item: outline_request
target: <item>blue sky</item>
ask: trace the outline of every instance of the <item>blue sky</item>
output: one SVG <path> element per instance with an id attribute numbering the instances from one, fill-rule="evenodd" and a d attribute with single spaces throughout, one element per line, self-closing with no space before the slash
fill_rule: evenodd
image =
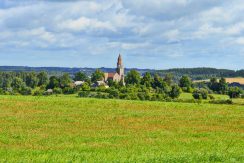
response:
<path id="1" fill-rule="evenodd" d="M 0 65 L 45 66 L 80 67 L 114 67 L 118 54 L 121 53 L 126 67 L 148 68 L 161 69 L 187 67 L 212 67 L 219 68 L 240 69 L 244 69 L 244 5 L 243 0 L 154 0 L 147 1 L 141 0 L 64 0 L 0 0 Z"/>

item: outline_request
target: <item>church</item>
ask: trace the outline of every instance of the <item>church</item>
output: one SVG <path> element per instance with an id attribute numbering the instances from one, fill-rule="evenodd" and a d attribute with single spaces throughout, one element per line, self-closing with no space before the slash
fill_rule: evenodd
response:
<path id="1" fill-rule="evenodd" d="M 122 58 L 120 54 L 119 54 L 117 62 L 117 65 L 116 72 L 114 72 L 104 73 L 104 80 L 107 81 L 110 79 L 114 81 L 118 82 L 122 81 L 124 84 L 124 75 L 125 77 L 124 72 L 125 74 L 124 69 L 124 67 L 122 63 Z"/>

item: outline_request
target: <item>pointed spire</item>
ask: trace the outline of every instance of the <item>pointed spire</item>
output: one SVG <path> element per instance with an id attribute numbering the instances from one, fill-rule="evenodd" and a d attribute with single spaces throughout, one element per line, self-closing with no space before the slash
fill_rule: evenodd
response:
<path id="1" fill-rule="evenodd" d="M 120 66 L 122 66 L 122 59 L 121 54 L 119 54 L 118 59 L 117 65 Z"/>

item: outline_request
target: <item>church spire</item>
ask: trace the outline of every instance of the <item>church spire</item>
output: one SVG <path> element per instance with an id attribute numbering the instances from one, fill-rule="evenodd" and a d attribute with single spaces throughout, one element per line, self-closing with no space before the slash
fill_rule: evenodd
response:
<path id="1" fill-rule="evenodd" d="M 119 54 L 117 64 L 117 66 L 122 66 L 122 59 L 121 54 Z"/>

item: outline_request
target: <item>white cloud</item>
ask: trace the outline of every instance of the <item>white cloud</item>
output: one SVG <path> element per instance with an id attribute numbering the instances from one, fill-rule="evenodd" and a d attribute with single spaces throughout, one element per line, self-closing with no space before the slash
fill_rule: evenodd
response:
<path id="1" fill-rule="evenodd" d="M 199 0 L 195 1 L 191 0 L 153 0 L 149 1 L 137 0 L 107 0 L 101 1 L 97 0 L 87 1 L 52 1 L 48 0 L 40 1 L 32 1 L 26 0 L 20 1 L 14 0 L 2 7 L 0 2 L 0 37 L 1 49 L 8 51 L 9 47 L 20 47 L 26 51 L 44 49 L 51 52 L 57 50 L 68 49 L 72 54 L 74 50 L 81 55 L 104 55 L 108 57 L 114 51 L 118 52 L 121 51 L 128 54 L 137 54 L 135 56 L 162 58 L 171 56 L 171 58 L 192 58 L 195 54 L 202 55 L 211 52 L 213 57 L 221 54 L 225 54 L 226 46 L 232 46 L 233 55 L 237 55 L 243 45 L 244 22 L 244 5 L 241 0 L 237 0 L 230 2 L 226 0 Z"/>
<path id="2" fill-rule="evenodd" d="M 244 37 L 241 37 L 236 39 L 236 43 L 240 45 L 244 45 Z"/>
<path id="3" fill-rule="evenodd" d="M 91 19 L 84 17 L 80 17 L 79 19 L 73 20 L 69 20 L 62 22 L 59 26 L 64 29 L 68 29 L 76 31 L 97 30 L 110 30 L 114 32 L 117 30 L 115 28 L 111 23 L 107 22 L 100 21 L 96 19 Z"/>

